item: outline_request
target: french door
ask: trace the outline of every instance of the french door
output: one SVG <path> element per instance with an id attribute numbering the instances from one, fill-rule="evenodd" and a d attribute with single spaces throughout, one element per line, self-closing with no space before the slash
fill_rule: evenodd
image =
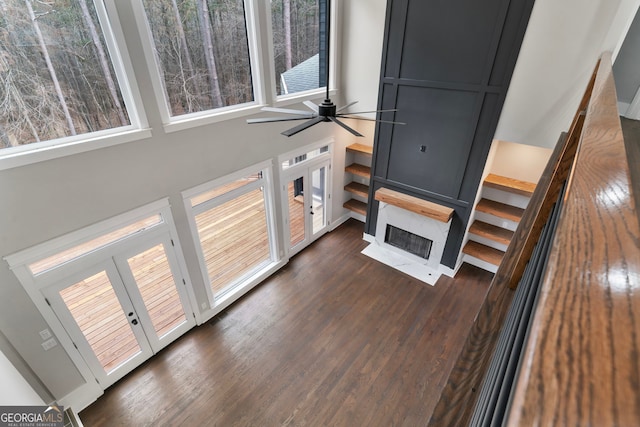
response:
<path id="1" fill-rule="evenodd" d="M 285 213 L 285 230 L 288 230 L 288 251 L 289 255 L 295 254 L 315 240 L 327 231 L 328 227 L 329 189 L 330 163 L 329 159 L 317 162 L 296 166 L 288 170 L 285 175 L 285 183 L 283 189 L 285 193 L 284 199 L 286 204 Z"/>
<path id="2" fill-rule="evenodd" d="M 165 235 L 136 240 L 135 244 L 87 268 L 77 271 L 55 284 L 42 289 L 43 294 L 100 385 L 106 388 L 195 325 L 194 319 L 184 284 L 178 273 L 177 261 L 170 237 Z"/>

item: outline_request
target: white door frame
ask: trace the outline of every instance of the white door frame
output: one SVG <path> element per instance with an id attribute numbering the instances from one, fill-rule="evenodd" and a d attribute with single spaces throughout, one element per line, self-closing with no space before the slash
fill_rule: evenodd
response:
<path id="1" fill-rule="evenodd" d="M 58 342 L 68 355 L 84 379 L 85 383 L 59 399 L 60 403 L 81 411 L 100 396 L 105 388 L 96 381 L 92 371 L 75 346 L 69 335 L 47 301 L 42 290 L 61 281 L 74 274 L 79 274 L 104 260 L 114 256 L 121 250 L 126 250 L 129 244 L 135 245 L 144 235 L 157 234 L 169 235 L 171 240 L 175 243 L 174 252 L 177 257 L 181 280 L 185 280 L 188 297 L 192 308 L 197 306 L 195 295 L 187 270 L 174 223 L 168 198 L 164 198 L 102 221 L 4 257 L 10 268 L 14 273 L 50 328 Z M 82 243 L 101 236 L 149 217 L 160 214 L 163 222 L 151 228 L 88 253 L 79 258 L 71 260 L 41 274 L 32 274 L 29 265 Z M 194 310 L 192 314 L 198 323 L 202 321 L 200 311 Z"/>
<path id="2" fill-rule="evenodd" d="M 133 325 L 130 320 L 137 319 L 137 315 L 117 269 L 113 259 L 107 259 L 91 267 L 82 270 L 53 285 L 48 286 L 41 291 L 64 330 L 102 388 L 105 389 L 153 355 L 153 351 L 140 325 Z M 92 276 L 103 271 L 106 272 L 116 296 L 122 308 L 125 319 L 136 339 L 140 348 L 140 352 L 126 361 L 109 374 L 105 372 L 89 343 L 58 292 L 84 279 Z M 128 312 L 135 313 L 131 319 L 125 317 Z"/>
<path id="3" fill-rule="evenodd" d="M 185 283 L 182 278 L 171 239 L 168 234 L 156 236 L 153 235 L 137 239 L 131 247 L 114 256 L 115 264 L 121 277 L 125 284 L 126 290 L 145 332 L 148 340 L 154 353 L 156 353 L 192 328 L 196 323 Z M 179 298 L 182 305 L 186 321 L 162 337 L 158 337 L 134 277 L 128 263 L 128 259 L 158 245 L 163 245 L 171 273 L 174 279 Z"/>
<path id="4" fill-rule="evenodd" d="M 298 165 L 295 165 L 284 171 L 281 171 L 280 181 L 282 188 L 283 228 L 285 232 L 285 253 L 289 257 L 297 253 L 316 240 L 328 231 L 331 215 L 331 155 L 329 151 L 326 156 L 320 156 L 311 160 L 302 162 Z M 290 229 L 290 213 L 288 201 L 288 186 L 289 182 L 301 177 L 303 180 L 303 204 L 305 235 L 304 239 L 291 248 Z M 313 220 L 312 201 L 307 198 L 313 197 L 312 186 L 312 172 L 325 166 L 325 197 L 324 204 L 325 224 L 323 228 L 314 234 L 313 230 Z"/>

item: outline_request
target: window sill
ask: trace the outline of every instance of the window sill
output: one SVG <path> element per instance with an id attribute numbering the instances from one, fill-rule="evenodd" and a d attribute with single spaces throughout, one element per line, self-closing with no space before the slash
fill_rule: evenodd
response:
<path id="1" fill-rule="evenodd" d="M 170 133 L 201 126 L 244 117 L 260 113 L 265 104 L 260 104 L 253 102 L 241 107 L 237 106 L 232 106 L 219 109 L 212 112 L 211 110 L 201 113 L 196 113 L 185 116 L 179 116 L 171 118 L 171 122 L 164 125 L 164 132 Z M 300 103 L 304 101 L 309 100 L 324 98 L 325 94 L 325 90 L 313 90 L 285 96 L 278 97 L 273 105 L 279 107 Z M 334 95 L 337 91 L 331 90 L 329 95 Z"/>
<path id="2" fill-rule="evenodd" d="M 93 136 L 87 135 L 83 138 L 76 139 L 72 141 L 59 142 L 48 146 L 31 149 L 27 149 L 28 145 L 23 146 L 24 150 L 10 152 L 5 154 L 0 153 L 0 171 L 28 165 L 44 161 L 95 150 L 130 142 L 151 137 L 152 133 L 150 129 L 133 129 L 114 133 L 104 134 L 97 136 Z"/>

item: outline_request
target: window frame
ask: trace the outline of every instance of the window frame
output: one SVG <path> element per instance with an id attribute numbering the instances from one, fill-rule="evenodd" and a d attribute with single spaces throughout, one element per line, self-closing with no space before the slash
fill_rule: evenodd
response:
<path id="1" fill-rule="evenodd" d="M 248 46 L 254 97 L 255 101 L 176 116 L 172 116 L 167 101 L 167 95 L 157 59 L 153 49 L 154 43 L 142 0 L 135 0 L 132 5 L 136 24 L 145 55 L 145 61 L 165 133 L 169 133 L 260 113 L 262 107 L 270 105 L 284 106 L 308 100 L 321 98 L 326 91 L 326 87 L 288 95 L 278 96 L 276 92 L 273 38 L 270 7 L 266 0 L 244 0 L 245 19 L 247 30 Z M 331 64 L 329 87 L 331 95 L 337 93 L 336 60 L 339 56 L 335 42 L 337 38 L 336 11 L 333 7 L 331 14 L 330 60 Z"/>
<path id="2" fill-rule="evenodd" d="M 142 99 L 133 70 L 133 66 L 126 45 L 123 31 L 116 7 L 116 0 L 91 0 L 94 5 L 100 26 L 116 77 L 130 121 L 130 125 L 98 131 L 6 148 L 0 150 L 0 171 L 43 161 L 130 142 L 150 137 L 151 133 L 146 115 L 142 105 Z"/>
<path id="3" fill-rule="evenodd" d="M 117 0 L 93 0 L 101 27 L 131 124 L 126 126 L 7 148 L 0 150 L 0 171 L 146 139 L 152 138 L 152 130 L 145 108 L 134 69 L 134 64 L 148 72 L 142 77 L 150 80 L 155 100 L 147 100 L 147 106 L 156 103 L 164 132 L 169 133 L 258 114 L 264 106 L 284 107 L 308 100 L 318 100 L 324 98 L 327 87 L 286 95 L 277 95 L 276 90 L 271 11 L 267 0 L 244 0 L 254 97 L 253 102 L 174 117 L 170 117 L 164 89 L 152 50 L 152 37 L 141 0 L 132 0 L 133 17 L 124 28 L 119 17 Z M 337 61 L 340 56 L 340 48 L 337 42 L 340 36 L 337 6 L 331 9 L 330 66 L 329 95 L 334 97 L 338 92 L 339 81 Z M 133 61 L 127 47 L 124 29 L 137 33 L 144 50 L 144 58 Z M 129 23 L 133 23 L 137 28 L 128 28 Z"/>
<path id="4" fill-rule="evenodd" d="M 165 132 L 170 133 L 182 130 L 241 117 L 251 114 L 258 113 L 260 108 L 265 104 L 264 87 L 264 55 L 259 43 L 261 31 L 257 0 L 243 0 L 244 4 L 249 56 L 254 97 L 254 101 L 245 103 L 176 116 L 172 116 L 168 103 L 166 89 L 160 73 L 160 65 L 154 52 L 155 44 L 144 6 L 141 0 L 135 0 L 132 4 L 136 24 L 145 55 L 145 60 L 156 101 Z"/>
<path id="5" fill-rule="evenodd" d="M 322 96 L 324 98 L 326 91 L 326 85 L 319 88 L 290 94 L 278 95 L 277 90 L 275 66 L 275 55 L 273 39 L 273 32 L 271 7 L 268 5 L 265 12 L 266 16 L 266 31 L 265 36 L 268 41 L 267 53 L 270 76 L 267 86 L 269 104 L 276 106 L 285 106 Z M 338 17 L 336 4 L 332 4 L 329 17 L 330 21 L 329 50 L 330 48 L 329 65 L 329 94 L 334 96 L 337 92 L 338 83 L 336 62 L 340 55 L 337 44 L 339 29 L 337 16 Z"/>
<path id="6" fill-rule="evenodd" d="M 271 161 L 265 161 L 202 184 L 182 192 L 183 201 L 201 275 L 209 304 L 209 308 L 217 311 L 223 309 L 258 284 L 261 280 L 253 280 L 263 276 L 265 272 L 270 271 L 281 264 L 282 251 L 280 250 L 279 231 L 276 215 L 275 188 L 273 178 L 273 166 Z M 208 268 L 204 256 L 199 233 L 195 217 L 199 214 L 232 200 L 238 196 L 254 190 L 260 187 L 264 187 L 265 219 L 269 237 L 270 261 L 265 265 L 253 270 L 236 281 L 233 286 L 218 295 L 214 295 L 209 278 Z M 263 176 L 261 179 L 192 206 L 192 198 L 255 173 L 262 172 Z"/>

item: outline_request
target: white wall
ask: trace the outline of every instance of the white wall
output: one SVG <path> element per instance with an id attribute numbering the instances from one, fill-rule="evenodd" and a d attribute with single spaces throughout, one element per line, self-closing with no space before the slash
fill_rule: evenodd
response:
<path id="1" fill-rule="evenodd" d="M 629 106 L 633 101 L 640 87 L 640 13 L 636 13 L 636 15 L 619 53 L 613 68 L 616 87 L 621 114 L 624 114 Z"/>
<path id="2" fill-rule="evenodd" d="M 43 405 L 44 402 L 16 369 L 2 352 L 0 352 L 0 377 L 2 381 L 0 388 L 0 406 L 18 406 Z"/>
<path id="3" fill-rule="evenodd" d="M 530 182 L 537 183 L 541 176 L 553 150 L 549 148 L 535 146 L 515 143 L 506 141 L 494 140 L 492 147 L 494 154 L 492 158 L 487 160 L 491 173 L 516 179 Z"/>
<path id="4" fill-rule="evenodd" d="M 640 4 L 640 0 L 536 0 L 495 137 L 497 139 L 544 147 L 554 147 L 560 133 L 568 128 L 598 57 L 605 50 L 617 52 Z"/>

